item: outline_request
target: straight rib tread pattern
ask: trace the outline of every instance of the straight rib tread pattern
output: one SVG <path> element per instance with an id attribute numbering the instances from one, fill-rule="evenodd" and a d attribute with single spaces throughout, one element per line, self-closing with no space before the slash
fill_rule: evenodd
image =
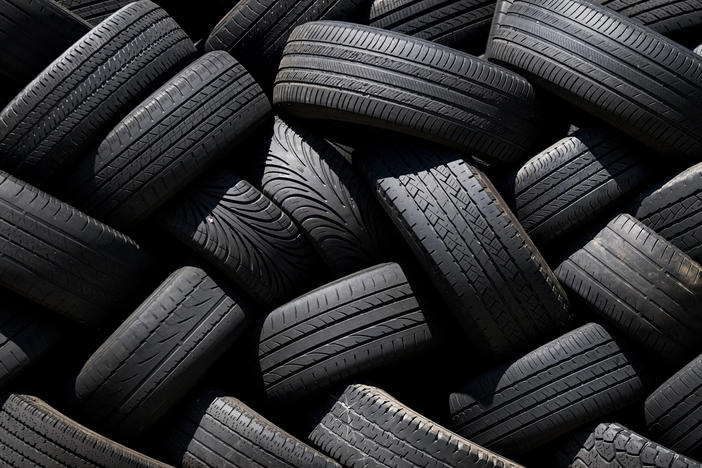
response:
<path id="1" fill-rule="evenodd" d="M 702 22 L 702 4 L 697 0 L 598 0 L 596 2 L 638 21 L 653 30 L 664 35 L 686 35 L 693 32 L 699 32 Z"/>
<path id="2" fill-rule="evenodd" d="M 134 0 L 56 0 L 62 5 L 91 24 L 96 25 L 118 10 L 132 2 Z"/>

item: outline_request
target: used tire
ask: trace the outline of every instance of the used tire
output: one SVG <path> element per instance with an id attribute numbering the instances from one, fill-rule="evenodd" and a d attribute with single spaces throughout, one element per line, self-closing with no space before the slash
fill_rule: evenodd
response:
<path id="1" fill-rule="evenodd" d="M 495 0 L 374 0 L 371 5 L 368 20 L 370 26 L 394 31 L 443 44 L 447 46 L 479 54 L 484 53 L 488 33 L 495 9 Z"/>
<path id="2" fill-rule="evenodd" d="M 222 395 L 218 392 L 210 391 L 203 394 L 178 417 L 174 430 L 167 441 L 168 451 L 174 463 L 185 468 L 216 467 L 236 467 L 247 468 L 252 466 L 269 467 L 277 466 L 295 468 L 340 468 L 337 463 L 281 429 L 235 398 Z"/>
<path id="3" fill-rule="evenodd" d="M 369 125 L 413 135 L 465 150 L 472 155 L 491 162 L 511 162 L 529 154 L 537 134 L 535 96 L 531 85 L 520 76 L 491 63 L 435 43 L 393 32 L 346 23 L 320 21 L 306 24 L 295 29 L 289 39 L 282 58 L 273 93 L 273 102 L 283 111 L 302 117 L 339 120 Z"/>
<path id="4" fill-rule="evenodd" d="M 645 414 L 647 426 L 650 432 L 657 440 L 673 449 L 692 457 L 698 458 L 702 457 L 702 429 L 700 422 L 702 415 L 702 356 L 698 356 L 666 381 L 647 398 L 645 404 Z"/>
<path id="5" fill-rule="evenodd" d="M 667 36 L 682 37 L 692 34 L 698 34 L 702 28 L 702 4 L 696 0 L 675 0 L 671 1 L 649 0 L 598 0 L 596 2 L 622 14 L 638 21 L 654 31 Z"/>
<path id="6" fill-rule="evenodd" d="M 698 159 L 702 151 L 702 114 L 698 111 L 702 104 L 702 59 L 690 50 L 607 8 L 582 0 L 515 0 L 494 32 L 489 56 L 526 74 L 536 84 L 578 106 L 665 155 Z"/>
<path id="7" fill-rule="evenodd" d="M 97 25 L 112 14 L 135 0 L 54 0 L 93 25 Z"/>
<path id="8" fill-rule="evenodd" d="M 365 385 L 355 384 L 349 386 L 338 396 L 329 410 L 309 435 L 310 441 L 321 450 L 337 460 L 346 468 L 368 468 L 418 466 L 430 468 L 449 467 L 504 468 L 517 468 L 521 466 L 456 434 L 413 411 L 380 389 Z"/>
<path id="9" fill-rule="evenodd" d="M 645 183 L 652 174 L 647 165 L 641 160 L 638 154 L 641 150 L 607 132 L 595 129 L 580 129 L 568 137 L 559 141 L 530 160 L 519 170 L 515 178 L 512 196 L 516 215 L 529 235 L 537 242 L 549 242 L 581 226 Z"/>
<path id="10" fill-rule="evenodd" d="M 76 380 L 75 393 L 86 416 L 112 433 L 133 438 L 159 420 L 197 381 L 242 331 L 251 312 L 236 292 L 225 287 L 201 269 L 194 267 L 184 267 L 173 273 L 160 286 L 103 344 L 86 362 Z"/>
<path id="11" fill-rule="evenodd" d="M 102 138 L 109 128 L 150 91 L 158 81 L 195 52 L 192 42 L 171 18 L 155 4 L 147 0 L 141 0 L 125 7 L 97 26 L 52 63 L 13 100 L 0 114 L 0 166 L 12 174 L 34 183 L 45 184 L 67 170 L 89 152 Z"/>
<path id="12" fill-rule="evenodd" d="M 270 105 L 261 88 L 238 62 L 225 52 L 218 51 L 204 55 L 180 72 L 138 106 L 110 132 L 94 154 L 84 160 L 68 184 L 72 200 L 87 212 L 116 226 L 128 225 L 144 219 L 167 200 L 228 153 L 234 145 L 243 139 L 258 125 L 268 117 Z"/>
<path id="13" fill-rule="evenodd" d="M 158 223 L 164 230 L 221 270 L 243 290 L 261 304 L 274 307 L 315 282 L 319 264 L 315 253 L 290 219 L 272 202 L 246 181 L 227 169 L 220 169 L 207 176 L 160 213 Z"/>
<path id="14" fill-rule="evenodd" d="M 564 433 L 644 398 L 642 381 L 631 359 L 605 329 L 591 322 L 544 345 L 511 363 L 484 373 L 472 379 L 449 397 L 450 409 L 457 432 L 472 441 L 504 454 L 518 454 L 523 453 L 558 437 Z"/>
<path id="15" fill-rule="evenodd" d="M 153 266 L 151 257 L 131 239 L 62 202 L 17 179 L 0 172 L 0 267 L 0 285 L 73 320 L 90 325 L 99 325 L 116 317 L 136 301 Z"/>
<path id="16" fill-rule="evenodd" d="M 1 398 L 0 419 L 0 462 L 9 466 L 47 466 L 69 468 L 80 466 L 95 466 L 119 468 L 168 468 L 166 465 L 110 440 L 84 427 L 55 410 L 36 397 L 17 394 L 10 394 Z"/>
<path id="17" fill-rule="evenodd" d="M 623 214 L 616 217 L 588 243 L 560 264 L 555 272 L 563 285 L 582 299 L 590 309 L 659 359 L 679 362 L 700 351 L 699 337 L 702 332 L 702 317 L 697 311 L 702 308 L 702 267 L 678 249 L 637 220 L 628 215 Z"/>
<path id="18" fill-rule="evenodd" d="M 364 371 L 398 361 L 424 349 L 432 342 L 432 333 L 420 298 L 416 297 L 401 267 L 394 262 L 370 268 L 330 283 L 277 308 L 266 317 L 259 336 L 259 364 L 266 393 L 271 398 L 295 398 L 318 390 Z"/>
<path id="19" fill-rule="evenodd" d="M 399 230 L 435 286 L 470 337 L 470 342 L 478 352 L 494 357 L 500 357 L 523 348 L 564 326 L 568 319 L 568 300 L 550 269 L 490 181 L 480 171 L 449 151 L 416 143 L 404 146 L 398 142 L 382 145 L 378 143 L 359 156 L 361 165 L 380 202 Z"/>
<path id="20" fill-rule="evenodd" d="M 688 169 L 661 186 L 641 196 L 630 206 L 628 211 L 640 221 L 697 261 L 702 261 L 702 164 L 698 164 Z"/>
<path id="21" fill-rule="evenodd" d="M 329 268 L 337 274 L 348 274 L 373 264 L 385 258 L 392 229 L 376 200 L 349 163 L 331 144 L 305 127 L 297 124 L 291 125 L 276 117 L 270 137 L 255 149 L 257 160 L 254 176 L 263 193 L 277 204 L 296 223 Z"/>

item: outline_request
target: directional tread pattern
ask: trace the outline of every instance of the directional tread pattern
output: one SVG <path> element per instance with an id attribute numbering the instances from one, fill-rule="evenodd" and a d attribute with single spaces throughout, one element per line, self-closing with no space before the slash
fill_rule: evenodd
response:
<path id="1" fill-rule="evenodd" d="M 59 3 L 94 26 L 98 24 L 118 10 L 132 2 L 134 0 L 55 0 Z"/>
<path id="2" fill-rule="evenodd" d="M 489 54 L 491 58 L 526 73 L 538 84 L 666 155 L 697 159 L 702 152 L 702 115 L 698 111 L 702 104 L 702 59 L 691 51 L 637 23 L 606 8 L 583 0 L 515 0 L 494 32 Z"/>
<path id="3" fill-rule="evenodd" d="M 420 299 L 416 297 L 400 266 L 391 263 L 370 268 L 338 280 L 302 296 L 276 309 L 265 318 L 259 339 L 259 363 L 267 396 L 275 398 L 291 398 L 315 391 L 366 370 L 376 368 L 408 357 L 427 347 L 433 339 Z"/>
<path id="4" fill-rule="evenodd" d="M 450 396 L 450 409 L 457 432 L 472 441 L 504 454 L 517 454 L 526 452 L 590 421 L 643 399 L 643 384 L 630 358 L 606 330 L 598 324 L 590 323 L 552 341 L 509 364 L 484 373 L 472 379 Z"/>
<path id="5" fill-rule="evenodd" d="M 464 162 L 460 157 L 442 149 L 414 144 L 410 146 L 390 143 L 386 146 L 375 147 L 373 154 L 362 154 L 361 163 L 371 185 L 376 187 L 378 198 L 411 248 L 436 287 L 471 338 L 471 343 L 482 353 L 499 356 L 524 348 L 564 325 L 568 318 L 568 301 L 557 280 L 529 238 L 490 182 L 480 171 Z"/>
<path id="6" fill-rule="evenodd" d="M 270 306 L 275 306 L 303 290 L 313 282 L 320 266 L 315 253 L 290 218 L 281 211 L 274 203 L 246 181 L 227 169 L 220 169 L 207 177 L 178 199 L 159 216 L 159 224 L 171 235 L 182 242 L 225 273 L 258 302 Z"/>
<path id="7" fill-rule="evenodd" d="M 234 145 L 245 137 L 269 115 L 270 105 L 261 88 L 238 62 L 225 52 L 218 51 L 209 53 L 192 63 L 138 106 L 114 128 L 91 157 L 85 159 L 68 185 L 73 189 L 72 199 L 88 212 L 115 225 L 127 225 L 145 218 L 168 199 L 229 152 Z"/>
<path id="8" fill-rule="evenodd" d="M 640 22 L 649 28 L 664 35 L 680 35 L 699 31 L 702 24 L 702 4 L 697 0 L 597 0 L 598 3 Z"/>
<path id="9" fill-rule="evenodd" d="M 494 64 L 432 42 L 381 29 L 345 23 L 318 21 L 297 27 L 290 36 L 282 58 L 272 99 L 282 110 L 301 117 L 340 120 L 374 126 L 417 136 L 462 149 L 488 161 L 510 162 L 531 153 L 534 136 L 539 133 L 535 125 L 536 115 L 535 96 L 531 85 L 521 77 Z"/>
<path id="10" fill-rule="evenodd" d="M 678 362 L 699 351 L 699 337 L 702 332 L 702 318 L 698 312 L 702 306 L 702 268 L 685 254 L 637 220 L 628 215 L 622 214 L 613 219 L 597 236 L 559 265 L 555 272 L 563 285 L 582 298 L 592 310 L 658 358 Z"/>
<path id="11" fill-rule="evenodd" d="M 312 431 L 309 438 L 313 444 L 348 468 L 370 468 L 416 466 L 428 468 L 468 467 L 483 468 L 517 468 L 521 466 L 455 434 L 411 410 L 378 388 L 355 384 L 347 387 L 338 397 L 329 411 Z"/>
<path id="12" fill-rule="evenodd" d="M 174 21 L 158 6 L 147 0 L 142 0 L 129 5 L 98 25 L 53 62 L 12 101 L 0 114 L 0 166 L 15 175 L 36 183 L 47 183 L 60 172 L 68 169 L 91 150 L 124 113 L 143 98 L 161 78 L 195 52 L 193 43 Z"/>
<path id="13" fill-rule="evenodd" d="M 113 433 L 132 437 L 156 422 L 202 377 L 208 368 L 235 340 L 246 324 L 247 314 L 251 313 L 235 292 L 225 289 L 202 269 L 194 267 L 184 267 L 173 273 L 103 344 L 84 365 L 75 383 L 76 395 L 87 418 Z"/>

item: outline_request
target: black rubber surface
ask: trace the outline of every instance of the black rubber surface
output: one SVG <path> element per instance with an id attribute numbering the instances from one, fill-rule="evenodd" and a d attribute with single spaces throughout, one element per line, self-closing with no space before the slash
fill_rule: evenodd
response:
<path id="1" fill-rule="evenodd" d="M 139 105 L 110 132 L 94 154 L 85 159 L 69 182 L 71 200 L 91 214 L 116 226 L 128 225 L 146 218 L 157 208 L 223 157 L 230 155 L 233 146 L 242 140 L 269 115 L 270 105 L 261 88 L 238 62 L 225 52 L 217 51 L 204 55 L 185 68 Z"/>
<path id="2" fill-rule="evenodd" d="M 472 441 L 505 454 L 518 454 L 526 452 L 588 422 L 592 421 L 644 398 L 643 383 L 629 356 L 602 326 L 590 323 L 566 334 L 542 346 L 519 359 L 470 379 L 456 392 L 451 394 L 449 402 L 456 431 Z"/>
<path id="3" fill-rule="evenodd" d="M 252 312 L 236 291 L 229 289 L 224 283 L 211 277 L 199 267 L 184 267 L 174 272 L 98 349 L 85 364 L 76 380 L 75 391 L 81 410 L 87 418 L 111 433 L 134 439 L 144 430 L 157 422 L 205 373 L 209 367 L 236 339 L 245 327 L 247 318 Z"/>
<path id="4" fill-rule="evenodd" d="M 376 188 L 378 198 L 437 289 L 470 337 L 470 343 L 482 354 L 499 357 L 524 348 L 563 327 L 568 318 L 568 300 L 555 277 L 521 226 L 485 175 L 452 152 L 436 147 L 414 143 L 410 147 L 391 142 L 381 146 L 379 142 L 359 157 L 370 184 Z"/>
<path id="5" fill-rule="evenodd" d="M 627 16 L 664 35 L 679 38 L 700 37 L 699 35 L 702 30 L 702 4 L 697 0 L 597 0 L 596 2 Z"/>
<path id="6" fill-rule="evenodd" d="M 702 268 L 681 251 L 631 216 L 623 214 L 616 217 L 586 245 L 560 264 L 555 272 L 562 284 L 584 301 L 591 310 L 617 328 L 660 360 L 679 362 L 688 358 L 700 351 L 699 337 L 702 332 L 702 317 L 698 312 L 702 306 Z"/>
<path id="7" fill-rule="evenodd" d="M 95 26 L 121 8 L 132 2 L 134 0 L 55 0 L 60 4 L 91 24 Z"/>
<path id="8" fill-rule="evenodd" d="M 39 184 L 56 183 L 54 178 L 85 156 L 104 136 L 110 128 L 165 77 L 195 52 L 194 46 L 188 37 L 166 13 L 149 0 L 141 0 L 124 8 L 97 26 L 52 63 L 13 100 L 0 114 L 0 167 L 18 176 Z"/>
<path id="9" fill-rule="evenodd" d="M 494 64 L 432 42 L 370 27 L 337 22 L 320 21 L 306 24 L 295 29 L 289 39 L 282 58 L 273 93 L 273 101 L 282 111 L 309 118 L 338 120 L 369 125 L 413 135 L 462 149 L 475 156 L 494 162 L 510 162 L 529 155 L 537 133 L 535 96 L 531 85 L 521 77 Z"/>

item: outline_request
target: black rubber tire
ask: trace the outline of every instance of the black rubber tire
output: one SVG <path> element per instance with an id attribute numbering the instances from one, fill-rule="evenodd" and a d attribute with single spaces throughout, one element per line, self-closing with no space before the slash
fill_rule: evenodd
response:
<path id="1" fill-rule="evenodd" d="M 368 20 L 370 26 L 394 31 L 428 40 L 478 55 L 484 52 L 491 23 L 495 8 L 495 0 L 374 0 L 371 5 Z"/>
<path id="2" fill-rule="evenodd" d="M 62 202 L 17 179 L 0 172 L 0 275 L 0 285 L 73 320 L 90 325 L 98 325 L 117 317 L 139 300 L 138 294 L 144 288 L 153 265 L 151 257 L 131 239 Z"/>
<path id="3" fill-rule="evenodd" d="M 645 406 L 646 423 L 649 431 L 655 439 L 676 450 L 692 457 L 702 458 L 702 428 L 700 424 L 702 416 L 702 355 L 696 358 L 671 377 L 659 387 L 646 399 Z"/>
<path id="4" fill-rule="evenodd" d="M 55 1 L 93 25 L 97 25 L 112 14 L 135 0 L 53 0 Z"/>
<path id="5" fill-rule="evenodd" d="M 702 29 L 702 4 L 697 0 L 597 0 L 596 2 L 635 20 L 655 31 L 666 36 L 683 37 L 693 34 L 698 34 Z"/>
<path id="6" fill-rule="evenodd" d="M 354 384 L 348 386 L 335 400 L 332 406 L 309 435 L 310 442 L 348 468 L 395 468 L 413 466 L 430 468 L 459 467 L 490 468 L 519 468 L 519 465 L 472 442 L 465 439 L 415 412 L 378 388 L 366 385 Z"/>
<path id="7" fill-rule="evenodd" d="M 702 114 L 698 111 L 702 104 L 702 59 L 690 50 L 607 8 L 582 0 L 515 0 L 495 30 L 489 54 L 490 58 L 525 73 L 534 83 L 576 105 L 665 155 L 686 157 L 697 160 L 702 152 Z"/>
<path id="8" fill-rule="evenodd" d="M 84 160 L 68 183 L 71 200 L 91 214 L 115 226 L 126 226 L 142 220 L 209 168 L 218 160 L 230 153 L 232 148 L 267 118 L 270 112 L 270 104 L 259 86 L 241 65 L 226 52 L 217 51 L 206 54 L 180 72 L 138 106 L 110 132 L 94 154 Z"/>
<path id="9" fill-rule="evenodd" d="M 636 218 L 698 262 L 702 261 L 702 164 L 697 164 L 678 175 L 663 185 L 645 194 L 634 201 L 628 210 Z"/>
<path id="10" fill-rule="evenodd" d="M 616 217 L 588 243 L 561 263 L 555 271 L 561 283 L 582 300 L 590 309 L 660 360 L 679 363 L 700 351 L 699 337 L 702 332 L 702 317 L 698 312 L 702 307 L 702 267 L 678 249 L 637 220 L 625 214 Z"/>
<path id="11" fill-rule="evenodd" d="M 257 160 L 252 177 L 263 193 L 277 204 L 298 226 L 331 271 L 338 275 L 349 274 L 386 259 L 392 228 L 382 210 L 362 179 L 334 146 L 302 124 L 290 124 L 276 116 L 270 136 L 254 148 Z"/>
<path id="12" fill-rule="evenodd" d="M 184 244 L 223 272 L 258 303 L 271 308 L 316 284 L 321 264 L 312 248 L 289 217 L 276 205 L 250 184 L 230 170 L 220 168 L 196 184 L 159 214 L 157 222 L 167 233 Z"/>
<path id="13" fill-rule="evenodd" d="M 599 324 L 589 323 L 542 346 L 515 361 L 472 378 L 457 391 L 451 394 L 449 402 L 453 421 L 457 432 L 470 440 L 507 455 L 524 453 L 588 422 L 592 421 L 644 398 L 644 385 L 633 362 L 621 345 Z"/>
<path id="14" fill-rule="evenodd" d="M 90 30 L 90 26 L 79 18 L 50 0 L 3 0 L 0 4 L 0 42 L 2 46 L 2 54 L 0 54 L 0 84 L 5 92 L 16 94 L 48 65 L 74 43 Z"/>
<path id="15" fill-rule="evenodd" d="M 67 170 L 89 152 L 127 111 L 153 89 L 161 79 L 195 52 L 194 46 L 188 37 L 164 11 L 148 0 L 141 0 L 125 7 L 93 29 L 51 64 L 14 99 L 0 114 L 0 167 L 17 176 L 40 185 L 56 182 L 58 176 Z"/>
<path id="16" fill-rule="evenodd" d="M 640 157 L 640 148 L 609 133 L 598 129 L 580 129 L 570 136 L 559 141 L 530 160 L 517 172 L 511 193 L 516 215 L 529 235 L 537 242 L 546 243 L 563 236 L 588 222 L 614 205 L 626 195 L 630 194 L 652 177 L 653 173 Z"/>
<path id="17" fill-rule="evenodd" d="M 243 63 L 265 87 L 269 91 L 288 37 L 295 27 L 308 22 L 322 19 L 329 20 L 351 20 L 359 14 L 358 9 L 364 0 L 240 0 L 214 28 L 207 39 L 204 47 L 206 51 L 219 50 L 226 50 Z"/>
<path id="18" fill-rule="evenodd" d="M 417 143 L 403 145 L 399 142 L 377 143 L 359 157 L 360 163 L 381 204 L 386 210 L 435 286 L 466 331 L 474 348 L 483 355 L 499 357 L 529 346 L 565 325 L 568 319 L 568 300 L 554 275 L 528 236 L 486 176 L 454 154 L 443 149 Z"/>
<path id="19" fill-rule="evenodd" d="M 699 55 L 702 55 L 702 45 L 698 45 L 694 50 L 695 53 Z"/>
<path id="20" fill-rule="evenodd" d="M 401 267 L 393 262 L 370 268 L 332 282 L 277 308 L 265 318 L 259 336 L 259 364 L 266 393 L 269 398 L 290 400 L 322 389 L 349 377 L 408 358 L 428 347 L 434 341 L 421 298 L 416 296 Z"/>
<path id="21" fill-rule="evenodd" d="M 111 433 L 133 439 L 155 423 L 194 386 L 212 364 L 236 339 L 247 323 L 251 310 L 237 293 L 198 267 L 182 267 L 166 279 L 152 295 L 143 302 L 85 363 L 75 382 L 75 393 L 85 416 Z"/>
<path id="22" fill-rule="evenodd" d="M 341 468 L 337 463 L 275 425 L 234 397 L 224 396 L 221 392 L 207 391 L 199 396 L 195 402 L 187 407 L 175 422 L 171 433 L 167 440 L 167 449 L 174 464 L 186 468 L 199 468 L 204 466 L 219 467 L 237 467 L 246 468 L 253 467 L 320 468 Z"/>
<path id="23" fill-rule="evenodd" d="M 273 93 L 273 101 L 281 110 L 301 117 L 338 120 L 369 125 L 413 135 L 465 150 L 472 155 L 491 162 L 510 162 L 529 155 L 537 134 L 535 95 L 531 85 L 520 76 L 489 62 L 435 43 L 393 32 L 347 23 L 319 21 L 300 26 L 293 31 L 284 52 Z"/>
<path id="24" fill-rule="evenodd" d="M 36 397 L 16 394 L 9 394 L 1 398 L 0 419 L 0 464 L 14 467 L 33 466 L 72 468 L 79 466 L 90 466 L 136 468 L 168 468 L 164 464 L 110 440 L 88 429 L 63 415 Z"/>

